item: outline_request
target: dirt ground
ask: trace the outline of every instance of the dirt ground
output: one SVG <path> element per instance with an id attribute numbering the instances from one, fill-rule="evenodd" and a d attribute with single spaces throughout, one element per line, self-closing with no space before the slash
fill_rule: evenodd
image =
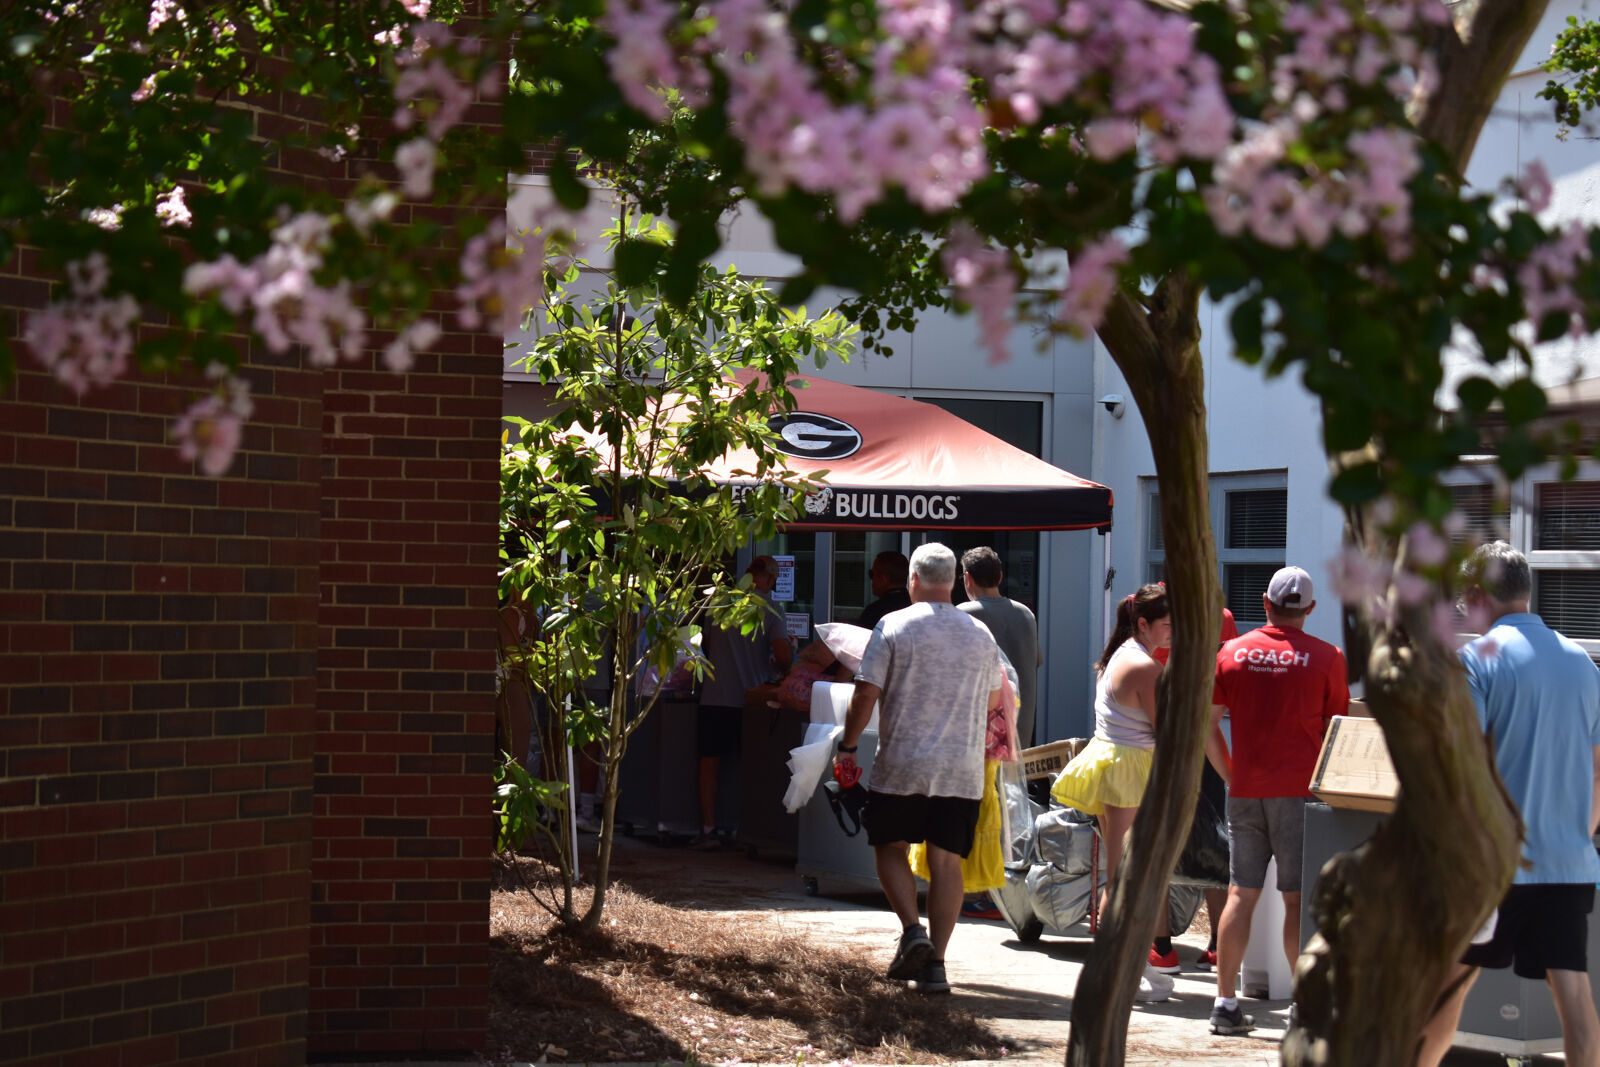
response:
<path id="1" fill-rule="evenodd" d="M 881 964 L 865 961 L 860 953 L 789 935 L 777 917 L 750 910 L 764 892 L 747 877 L 719 878 L 681 863 L 661 867 L 668 850 L 620 847 L 600 930 L 589 933 L 561 927 L 549 908 L 555 889 L 544 866 L 525 858 L 517 871 L 504 870 L 491 904 L 491 1057 L 504 1062 L 615 1062 L 622 1061 L 930 1063 L 1003 1058 L 1008 1052 L 1006 1037 L 944 997 L 925 997 L 881 975 Z M 519 883 L 524 876 L 539 889 L 531 893 Z M 586 889 L 579 898 L 579 914 L 590 900 Z"/>

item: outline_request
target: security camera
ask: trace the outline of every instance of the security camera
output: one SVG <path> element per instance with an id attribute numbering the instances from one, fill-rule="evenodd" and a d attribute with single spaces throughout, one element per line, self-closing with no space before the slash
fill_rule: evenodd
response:
<path id="1" fill-rule="evenodd" d="M 1112 393 L 1101 397 L 1098 402 L 1115 418 L 1119 419 L 1123 416 L 1125 408 L 1125 400 L 1122 394 Z"/>

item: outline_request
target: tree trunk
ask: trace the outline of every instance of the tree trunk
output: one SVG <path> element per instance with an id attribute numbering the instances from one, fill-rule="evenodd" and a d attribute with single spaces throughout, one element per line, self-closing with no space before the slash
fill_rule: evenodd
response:
<path id="1" fill-rule="evenodd" d="M 1158 685 L 1156 742 L 1151 780 L 1137 814 L 1096 940 L 1075 990 L 1067 1062 L 1075 1067 L 1111 1067 L 1123 1063 L 1128 1019 L 1168 880 L 1188 834 L 1200 786 L 1222 604 L 1209 514 L 1207 428 L 1197 312 L 1199 287 L 1186 277 L 1171 277 L 1159 284 L 1148 313 L 1126 294 L 1118 294 L 1099 333 L 1133 392 L 1149 436 L 1158 477 L 1174 638 L 1170 659 Z"/>
<path id="2" fill-rule="evenodd" d="M 605 783 L 602 808 L 602 816 L 591 903 L 581 922 L 581 928 L 591 931 L 598 929 L 602 918 L 609 878 L 609 869 L 615 833 L 615 809 L 620 790 L 620 769 L 629 737 L 629 696 L 633 680 L 625 651 L 633 648 L 637 632 L 632 617 L 615 619 L 611 701 L 605 750 Z"/>
<path id="3" fill-rule="evenodd" d="M 1331 861 L 1319 879 L 1310 910 L 1317 929 L 1296 969 L 1296 1025 L 1287 1032 L 1281 1054 L 1286 1065 L 1411 1064 L 1449 968 L 1510 883 L 1521 837 L 1520 820 L 1497 775 L 1456 656 L 1433 636 L 1425 607 L 1402 607 L 1393 626 L 1356 616 L 1346 623 L 1352 670 L 1366 681 L 1365 698 L 1383 728 L 1402 791 L 1396 811 L 1368 843 Z M 1413 112 L 1420 133 L 1445 148 L 1462 174 L 1500 89 L 1547 7 L 1547 0 L 1469 0 L 1455 9 L 1455 26 L 1442 26 L 1432 47 L 1441 71 L 1438 90 L 1416 102 Z M 1346 542 L 1361 541 L 1358 522 L 1346 527 Z M 1358 648 L 1372 649 L 1364 663 L 1355 654 Z"/>
<path id="4" fill-rule="evenodd" d="M 1366 670 L 1366 700 L 1382 727 L 1402 786 L 1396 811 L 1366 844 L 1332 859 L 1322 872 L 1311 905 L 1317 929 L 1296 969 L 1297 1025 L 1286 1034 L 1282 1055 L 1286 1065 L 1411 1064 L 1415 1059 L 1421 1027 L 1430 1015 L 1451 964 L 1510 884 L 1521 834 L 1513 805 L 1493 771 L 1488 747 L 1456 656 L 1431 636 L 1426 607 L 1405 608 L 1396 626 L 1378 631 Z"/>

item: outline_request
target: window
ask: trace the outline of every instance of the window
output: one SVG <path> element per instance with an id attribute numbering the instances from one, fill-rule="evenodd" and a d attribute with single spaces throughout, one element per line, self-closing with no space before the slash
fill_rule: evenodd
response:
<path id="1" fill-rule="evenodd" d="M 1570 482 L 1536 482 L 1533 486 L 1533 506 L 1530 517 L 1532 550 L 1528 552 L 1534 579 L 1532 609 L 1553 628 L 1588 647 L 1592 654 L 1600 650 L 1600 481 L 1578 481 Z"/>
<path id="2" fill-rule="evenodd" d="M 1285 564 L 1287 528 L 1287 492 L 1284 471 L 1243 475 L 1211 475 L 1210 508 L 1224 599 L 1241 631 L 1266 623 L 1260 600 L 1273 574 Z M 1160 498 L 1153 479 L 1145 480 L 1145 581 L 1163 581 L 1165 574 L 1164 542 L 1160 521 Z"/>

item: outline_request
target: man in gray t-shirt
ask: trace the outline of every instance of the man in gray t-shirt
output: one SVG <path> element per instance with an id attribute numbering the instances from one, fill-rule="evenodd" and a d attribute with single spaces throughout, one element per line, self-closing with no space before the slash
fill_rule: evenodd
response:
<path id="1" fill-rule="evenodd" d="M 964 588 L 969 599 L 958 607 L 984 623 L 1017 672 L 1019 705 L 1016 718 L 1017 740 L 1023 749 L 1033 746 L 1038 668 L 1043 662 L 1034 613 L 1025 605 L 1002 595 L 1000 589 L 1004 574 L 999 555 L 989 546 L 980 546 L 964 553 L 961 560 Z"/>
<path id="2" fill-rule="evenodd" d="M 911 555 L 910 607 L 886 615 L 875 628 L 857 673 L 855 692 L 839 744 L 835 774 L 846 778 L 855 768 L 856 744 L 881 701 L 879 738 L 863 821 L 874 849 L 879 882 L 904 928 L 888 977 L 916 981 L 921 992 L 948 993 L 943 956 L 960 911 L 963 890 L 960 861 L 972 848 L 982 790 L 988 708 L 999 705 L 1000 649 L 984 625 L 950 603 L 957 561 L 947 546 L 926 543 Z M 919 923 L 916 882 L 907 858 L 911 842 L 925 842 L 930 881 L 927 899 L 929 932 Z"/>

